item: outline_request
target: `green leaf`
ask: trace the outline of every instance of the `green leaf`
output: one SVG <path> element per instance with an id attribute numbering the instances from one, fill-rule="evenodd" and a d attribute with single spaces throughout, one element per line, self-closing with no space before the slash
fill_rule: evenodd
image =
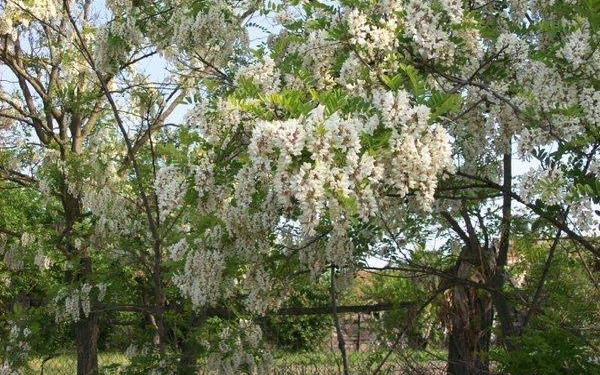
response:
<path id="1" fill-rule="evenodd" d="M 381 78 L 388 88 L 394 91 L 397 91 L 400 87 L 405 78 L 405 74 L 401 73 L 399 73 L 392 77 L 390 77 L 384 74 Z"/>
<path id="2" fill-rule="evenodd" d="M 430 119 L 430 122 L 434 122 L 436 120 L 441 116 L 447 113 L 458 109 L 461 101 L 461 97 L 457 94 L 448 94 L 439 92 L 435 92 L 431 97 L 429 101 L 429 106 L 432 111 Z"/>
<path id="3" fill-rule="evenodd" d="M 400 68 L 408 78 L 410 82 L 413 93 L 416 97 L 421 96 L 425 90 L 425 86 L 422 79 L 419 75 L 415 68 L 409 65 L 404 64 L 400 64 Z"/>

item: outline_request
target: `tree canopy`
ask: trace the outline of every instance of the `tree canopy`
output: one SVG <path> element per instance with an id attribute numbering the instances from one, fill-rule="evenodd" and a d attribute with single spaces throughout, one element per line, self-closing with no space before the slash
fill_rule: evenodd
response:
<path id="1" fill-rule="evenodd" d="M 308 318 L 294 322 L 307 329 L 304 343 L 322 335 L 310 328 L 332 325 L 337 331 L 345 375 L 349 373 L 337 306 L 360 271 L 403 277 L 405 281 L 372 286 L 371 299 L 412 307 L 400 314 L 388 314 L 386 356 L 372 368 L 376 374 L 412 329 L 436 314 L 446 331 L 448 374 L 488 374 L 493 359 L 513 373 L 534 373 L 548 357 L 531 355 L 539 344 L 560 351 L 560 337 L 571 337 L 568 353 L 580 361 L 560 363 L 566 372 L 598 372 L 597 346 L 599 243 L 600 155 L 600 0 L 342 0 L 338 1 L 170 0 L 0 0 L 0 279 L 0 329 L 2 333 L 0 375 L 26 374 L 32 357 L 47 355 L 72 344 L 77 348 L 77 374 L 98 374 L 98 347 L 116 321 L 133 320 L 136 329 L 126 344 L 131 361 L 124 373 L 193 374 L 201 357 L 205 367 L 220 374 L 257 373 L 274 367 L 266 326 L 283 324 L 280 317 L 291 308 L 323 307 L 331 319 Z M 560 288 L 572 289 L 574 302 L 566 303 Z"/>

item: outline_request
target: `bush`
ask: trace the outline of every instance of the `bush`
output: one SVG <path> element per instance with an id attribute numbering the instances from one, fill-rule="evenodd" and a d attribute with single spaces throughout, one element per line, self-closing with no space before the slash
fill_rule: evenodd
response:
<path id="1" fill-rule="evenodd" d="M 497 352 L 493 354 L 494 358 L 499 364 L 502 370 L 514 375 L 538 375 L 583 374 L 593 375 L 600 374 L 600 358 L 581 337 L 569 331 L 559 327 L 546 326 L 545 329 L 528 330 L 514 342 L 519 350 Z"/>

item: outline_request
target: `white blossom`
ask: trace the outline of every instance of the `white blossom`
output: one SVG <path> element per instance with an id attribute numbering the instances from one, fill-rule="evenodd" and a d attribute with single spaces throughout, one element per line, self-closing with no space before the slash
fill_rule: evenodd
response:
<path id="1" fill-rule="evenodd" d="M 568 35 L 562 49 L 557 54 L 562 57 L 570 63 L 576 69 L 587 62 L 587 61 L 591 56 L 591 47 L 589 41 L 590 38 L 589 27 L 586 23 L 582 28 L 578 28 Z"/>
<path id="2" fill-rule="evenodd" d="M 34 264 L 41 270 L 47 270 L 51 267 L 52 263 L 52 261 L 49 257 L 45 255 L 43 251 L 40 248 L 36 254 L 36 255 L 34 259 Z"/>
<path id="3" fill-rule="evenodd" d="M 182 273 L 178 273 L 173 277 L 173 281 L 177 286 L 182 294 L 190 299 L 194 307 L 201 308 L 199 307 L 211 306 L 215 304 L 221 295 L 221 290 L 220 286 L 221 282 L 222 274 L 225 268 L 225 260 L 223 254 L 216 250 L 202 249 L 188 252 L 184 269 Z"/>
<path id="4" fill-rule="evenodd" d="M 24 249 L 16 244 L 11 244 L 7 246 L 7 247 L 4 253 L 4 262 L 6 266 L 9 270 L 17 272 L 22 270 L 24 265 L 23 255 Z"/>
<path id="5" fill-rule="evenodd" d="M 237 72 L 236 77 L 236 82 L 238 82 L 242 79 L 246 79 L 253 83 L 260 91 L 268 94 L 278 91 L 281 84 L 280 75 L 271 57 L 265 56 L 259 63 L 244 67 Z"/>
<path id="6" fill-rule="evenodd" d="M 185 177 L 175 166 L 167 165 L 162 167 L 157 171 L 154 183 L 154 188 L 156 193 L 160 214 L 161 221 L 165 220 L 167 216 L 179 209 L 181 207 L 186 190 L 186 182 Z"/>

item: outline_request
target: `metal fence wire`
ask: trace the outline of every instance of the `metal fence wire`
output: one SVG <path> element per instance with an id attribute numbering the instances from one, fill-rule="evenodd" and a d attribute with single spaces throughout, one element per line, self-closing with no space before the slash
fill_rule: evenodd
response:
<path id="1" fill-rule="evenodd" d="M 309 360 L 305 363 L 291 363 L 281 362 L 277 363 L 269 370 L 267 375 L 341 375 L 343 374 L 340 364 L 332 364 L 324 363 L 315 360 L 312 364 Z M 31 366 L 34 374 L 47 375 L 75 375 L 77 372 L 77 364 L 76 357 L 71 354 L 65 354 L 53 357 L 37 359 L 31 362 Z M 445 369 L 442 363 L 436 364 L 429 363 L 426 367 L 413 364 L 399 363 L 391 363 L 380 370 L 380 375 L 430 375 L 445 374 Z M 113 375 L 121 373 L 117 370 L 117 365 L 126 363 L 123 356 L 115 355 L 100 355 L 99 362 L 100 375 Z M 370 372 L 366 369 L 360 369 L 360 364 L 355 364 L 352 368 L 352 375 L 361 375 Z M 213 372 L 210 372 L 200 367 L 196 375 L 217 375 Z"/>

